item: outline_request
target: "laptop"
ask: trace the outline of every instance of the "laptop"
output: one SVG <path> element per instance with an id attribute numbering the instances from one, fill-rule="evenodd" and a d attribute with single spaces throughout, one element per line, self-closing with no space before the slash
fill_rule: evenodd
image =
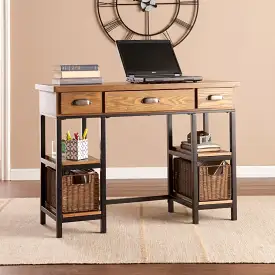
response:
<path id="1" fill-rule="evenodd" d="M 127 82 L 134 83 L 166 83 L 195 82 L 203 80 L 201 76 L 191 76 L 183 75 L 170 40 L 117 40 L 116 43 L 125 72 Z"/>

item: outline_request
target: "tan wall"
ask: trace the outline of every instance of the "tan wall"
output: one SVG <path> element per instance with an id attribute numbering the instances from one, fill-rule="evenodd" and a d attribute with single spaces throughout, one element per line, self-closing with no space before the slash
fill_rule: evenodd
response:
<path id="1" fill-rule="evenodd" d="M 275 126 L 273 122 L 275 115 L 275 93 L 274 89 L 275 55 L 274 16 L 275 0 L 266 0 L 264 4 L 254 1 L 203 0 L 201 4 L 199 16 L 195 27 L 187 39 L 175 49 L 183 71 L 187 74 L 200 74 L 207 78 L 223 80 L 239 80 L 242 86 L 236 90 L 235 97 L 237 112 L 237 165 L 274 165 L 275 146 L 272 146 L 275 138 Z M 60 63 L 100 63 L 103 78 L 107 81 L 124 80 L 124 73 L 116 49 L 101 30 L 97 22 L 94 11 L 94 4 L 92 0 L 49 0 L 45 1 L 31 0 L 11 0 L 11 35 L 12 41 L 11 57 L 12 67 L 11 78 L 12 82 L 11 107 L 11 168 L 39 168 L 39 137 L 38 94 L 34 89 L 35 83 L 51 83 L 51 66 Z M 113 118 L 107 121 L 107 148 L 108 152 L 107 161 L 109 167 L 142 166 L 166 166 L 166 153 L 165 117 L 158 117 L 132 118 Z M 211 132 L 215 141 L 227 147 L 228 141 L 228 120 L 226 114 L 211 115 Z M 175 116 L 175 144 L 185 138 L 189 130 L 189 116 Z M 90 120 L 89 125 L 90 143 L 94 142 L 89 150 L 97 156 L 99 152 L 98 120 Z M 66 121 L 63 129 L 79 130 L 80 121 Z M 50 120 L 47 137 L 51 140 L 53 136 L 54 123 Z"/>

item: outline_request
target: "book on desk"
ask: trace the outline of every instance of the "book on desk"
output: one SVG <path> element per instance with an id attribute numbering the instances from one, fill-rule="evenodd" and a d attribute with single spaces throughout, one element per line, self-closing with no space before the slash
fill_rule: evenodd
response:
<path id="1" fill-rule="evenodd" d="M 99 69 L 99 65 L 97 64 L 80 64 L 82 65 L 74 64 L 69 64 L 65 65 L 55 65 L 53 68 L 53 73 L 52 84 L 57 85 L 83 85 L 98 84 L 102 84 L 103 80 Z"/>

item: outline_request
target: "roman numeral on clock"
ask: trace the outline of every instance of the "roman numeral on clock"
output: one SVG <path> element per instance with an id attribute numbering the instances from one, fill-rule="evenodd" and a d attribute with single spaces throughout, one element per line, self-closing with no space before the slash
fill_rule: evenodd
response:
<path id="1" fill-rule="evenodd" d="M 115 1 L 108 2 L 104 2 L 100 1 L 99 3 L 98 1 L 98 6 L 101 7 L 115 7 Z"/>
<path id="2" fill-rule="evenodd" d="M 112 31 L 113 30 L 119 26 L 123 24 L 122 23 L 121 20 L 117 18 L 118 19 L 115 19 L 111 21 L 104 25 L 105 30 L 108 32 Z"/>
<path id="3" fill-rule="evenodd" d="M 176 18 L 175 22 L 184 27 L 188 29 L 192 26 L 191 25 L 184 21 L 178 18 Z"/>
<path id="4" fill-rule="evenodd" d="M 134 33 L 132 31 L 128 31 L 128 32 L 125 37 L 124 39 L 127 40 L 131 40 L 133 37 Z"/>
<path id="5" fill-rule="evenodd" d="M 149 25 L 149 12 L 145 12 L 145 40 L 151 40 Z"/>
<path id="6" fill-rule="evenodd" d="M 180 1 L 180 5 L 198 5 L 198 1 L 194 0 L 195 1 Z"/>
<path id="7" fill-rule="evenodd" d="M 171 40 L 171 38 L 168 32 L 169 31 L 165 31 L 164 33 L 163 31 L 163 34 L 167 40 Z"/>

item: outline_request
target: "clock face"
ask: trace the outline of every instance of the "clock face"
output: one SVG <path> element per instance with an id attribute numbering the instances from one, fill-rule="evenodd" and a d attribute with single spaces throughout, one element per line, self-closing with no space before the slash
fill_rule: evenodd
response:
<path id="1" fill-rule="evenodd" d="M 154 39 L 169 39 L 174 47 L 183 41 L 190 33 L 197 19 L 199 4 L 199 0 L 190 1 L 184 0 L 96 0 L 96 8 L 98 19 L 105 33 L 112 41 L 121 40 L 138 40 L 143 39 L 147 40 Z"/>

